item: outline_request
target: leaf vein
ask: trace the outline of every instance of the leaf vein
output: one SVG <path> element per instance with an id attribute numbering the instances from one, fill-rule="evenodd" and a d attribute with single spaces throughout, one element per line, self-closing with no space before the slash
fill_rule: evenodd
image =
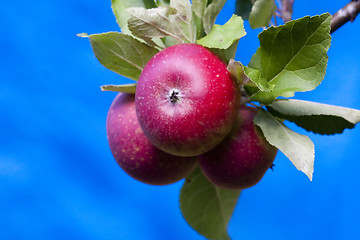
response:
<path id="1" fill-rule="evenodd" d="M 298 53 L 306 46 L 307 46 L 307 44 L 309 40 L 317 31 L 322 25 L 323 24 L 319 24 L 319 25 L 311 34 L 307 39 L 306 41 L 300 49 L 294 54 L 286 65 L 269 81 L 270 83 L 276 79 L 292 62 L 297 56 Z M 308 26 L 307 29 L 308 31 Z"/>
<path id="2" fill-rule="evenodd" d="M 131 65 L 132 65 L 137 68 L 138 68 L 141 72 L 143 68 L 139 66 L 135 63 L 132 61 L 131 61 L 125 57 L 122 56 L 109 47 L 104 45 L 102 47 L 106 49 L 110 52 L 112 53 L 119 58 L 128 63 Z M 111 39 L 111 41 L 112 41 L 118 46 L 117 42 Z M 92 41 L 95 41 L 98 45 L 99 43 L 99 42 L 95 40 Z M 120 50 L 124 53 L 121 47 Z"/>

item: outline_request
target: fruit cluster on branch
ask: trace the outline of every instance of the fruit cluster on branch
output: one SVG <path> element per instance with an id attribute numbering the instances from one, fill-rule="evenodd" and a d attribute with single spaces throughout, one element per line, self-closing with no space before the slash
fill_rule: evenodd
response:
<path id="1" fill-rule="evenodd" d="M 118 163 L 129 175 L 138 180 L 150 184 L 161 185 L 173 183 L 189 175 L 198 163 L 201 169 L 210 182 L 217 186 L 230 189 L 243 189 L 255 185 L 272 165 L 277 149 L 269 144 L 262 135 L 261 131 L 252 123 L 257 111 L 255 107 L 240 106 L 240 88 L 238 82 L 230 74 L 225 63 L 206 48 L 196 44 L 177 44 L 161 51 L 152 57 L 143 69 L 138 82 L 135 95 L 131 94 L 119 93 L 109 110 L 107 120 L 107 131 L 109 144 L 114 157 Z"/>

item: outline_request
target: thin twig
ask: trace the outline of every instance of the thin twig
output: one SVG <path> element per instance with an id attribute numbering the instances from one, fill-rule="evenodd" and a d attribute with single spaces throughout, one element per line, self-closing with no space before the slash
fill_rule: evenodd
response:
<path id="1" fill-rule="evenodd" d="M 279 26 L 277 25 L 276 12 L 273 17 L 274 19 L 274 26 Z"/>
<path id="2" fill-rule="evenodd" d="M 353 22 L 360 11 L 360 0 L 353 0 L 336 12 L 333 16 L 331 23 L 331 29 L 330 33 L 332 33 L 343 25 L 348 22 L 348 21 Z"/>

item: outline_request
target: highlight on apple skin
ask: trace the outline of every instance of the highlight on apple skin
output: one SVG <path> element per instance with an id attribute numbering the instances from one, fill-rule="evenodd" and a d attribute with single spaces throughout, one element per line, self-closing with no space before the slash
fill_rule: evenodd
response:
<path id="1" fill-rule="evenodd" d="M 204 154 L 199 157 L 199 166 L 204 174 L 210 182 L 219 187 L 230 189 L 244 189 L 253 186 L 259 182 L 267 171 L 272 165 L 278 150 L 269 144 L 264 137 L 260 129 L 254 125 L 253 120 L 257 112 L 257 108 L 245 106 L 240 108 L 237 120 L 232 131 L 220 144 L 210 151 Z"/>
<path id="2" fill-rule="evenodd" d="M 160 149 L 170 154 L 180 156 L 197 156 L 210 150 L 220 143 L 230 131 L 236 118 L 240 102 L 240 90 L 237 82 L 233 80 L 224 62 L 206 48 L 196 44 L 178 44 L 164 49 L 151 58 L 144 68 L 139 78 L 136 90 L 135 99 L 136 110 L 139 122 L 145 134 L 152 143 Z"/>
<path id="3" fill-rule="evenodd" d="M 144 183 L 155 185 L 164 185 L 176 182 L 187 176 L 194 168 L 197 164 L 197 157 L 180 157 L 171 155 L 164 152 L 152 145 L 143 132 L 138 122 L 135 109 L 134 94 L 119 93 L 116 97 L 111 105 L 107 116 L 106 127 L 108 140 L 111 151 L 115 159 L 121 168 L 132 177 Z"/>

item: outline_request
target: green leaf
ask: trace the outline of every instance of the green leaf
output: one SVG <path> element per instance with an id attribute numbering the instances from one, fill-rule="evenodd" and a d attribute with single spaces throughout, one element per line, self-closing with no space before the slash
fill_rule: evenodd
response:
<path id="1" fill-rule="evenodd" d="M 205 32 L 204 31 L 203 21 L 203 17 L 205 13 L 206 8 L 208 5 L 209 0 L 192 0 L 192 10 L 194 13 L 194 18 L 196 23 L 197 29 L 197 39 L 198 39 L 204 36 Z"/>
<path id="2" fill-rule="evenodd" d="M 207 35 L 210 32 L 215 22 L 216 18 L 225 4 L 226 2 L 226 0 L 211 0 L 213 1 L 208 1 L 208 5 L 205 10 L 203 18 L 203 23 L 204 29 Z"/>
<path id="3" fill-rule="evenodd" d="M 229 48 L 225 49 L 214 48 L 210 48 L 210 50 L 214 53 L 226 63 L 228 63 L 230 60 L 235 58 L 237 48 L 239 40 L 236 40 Z"/>
<path id="4" fill-rule="evenodd" d="M 269 24 L 273 15 L 275 14 L 276 5 L 274 0 L 256 0 L 252 7 L 249 17 L 249 23 L 252 29 L 263 27 L 267 27 Z"/>
<path id="5" fill-rule="evenodd" d="M 309 91 L 315 89 L 321 82 L 324 78 L 328 59 L 327 52 L 330 46 L 331 38 L 329 33 L 330 27 L 331 15 L 327 13 L 319 16 L 311 17 L 305 17 L 301 19 L 290 21 L 284 25 L 276 27 L 271 27 L 259 34 L 260 46 L 257 51 L 253 56 L 249 64 L 249 67 L 260 70 L 262 79 L 274 85 L 273 91 L 269 92 L 263 92 L 260 90 L 255 92 L 251 92 L 251 99 L 265 104 L 269 104 L 275 100 L 278 96 L 289 97 L 293 96 L 296 91 Z"/>
<path id="6" fill-rule="evenodd" d="M 192 9 L 195 15 L 200 19 L 202 19 L 204 15 L 206 7 L 208 6 L 208 0 L 192 0 Z"/>
<path id="7" fill-rule="evenodd" d="M 297 169 L 303 172 L 307 175 L 311 181 L 314 167 L 314 156 L 315 152 L 314 145 L 309 137 L 297 133 L 290 129 L 268 112 L 261 109 L 255 117 L 253 123 L 260 127 L 265 137 L 269 143 L 277 148 L 288 157 L 290 161 L 294 164 Z"/>
<path id="8" fill-rule="evenodd" d="M 118 85 L 105 85 L 101 86 L 101 90 L 104 91 L 110 91 L 126 93 L 131 93 L 135 94 L 136 87 L 136 83 L 132 84 L 128 84 Z"/>
<path id="9" fill-rule="evenodd" d="M 178 43 L 194 43 L 196 39 L 196 23 L 193 17 L 189 0 L 174 0 L 170 2 L 170 7 L 161 7 L 152 9 L 138 8 L 128 8 L 127 11 L 131 15 L 128 21 L 128 26 L 132 34 L 147 41 L 152 38 L 160 38 L 170 36 Z"/>
<path id="10" fill-rule="evenodd" d="M 249 19 L 249 17 L 253 4 L 255 0 L 237 0 L 236 3 L 236 5 L 235 14 L 242 17 L 245 20 Z"/>
<path id="11" fill-rule="evenodd" d="M 274 85 L 268 82 L 263 78 L 261 76 L 261 72 L 260 70 L 248 67 L 245 67 L 244 70 L 246 76 L 250 79 L 252 83 L 256 85 L 255 91 L 258 90 L 267 92 L 272 91 L 272 90 L 274 87 Z M 247 87 L 252 86 L 250 83 Z"/>
<path id="12" fill-rule="evenodd" d="M 236 79 L 242 86 L 244 82 L 248 80 L 248 79 L 244 72 L 244 67 L 241 62 L 237 61 L 236 61 L 233 59 L 231 59 L 228 64 L 227 69 L 231 74 L 235 80 Z"/>
<path id="13" fill-rule="evenodd" d="M 179 43 L 183 42 L 183 39 L 178 37 L 171 25 L 170 15 L 174 15 L 177 11 L 175 9 L 168 7 L 161 7 L 152 9 L 136 8 L 128 8 L 127 10 L 130 15 L 128 22 L 128 26 L 132 34 L 143 39 L 147 40 L 153 38 L 161 38 L 166 36 L 170 36 L 174 38 Z"/>
<path id="14" fill-rule="evenodd" d="M 123 33 L 129 34 L 131 33 L 128 28 L 127 26 L 127 22 L 130 16 L 129 15 L 126 10 L 128 8 L 133 7 L 154 8 L 156 7 L 154 0 L 112 0 L 112 9 L 114 14 L 116 18 L 116 20 Z"/>
<path id="15" fill-rule="evenodd" d="M 354 109 L 307 101 L 288 99 L 274 101 L 271 105 L 268 106 L 268 110 L 273 114 L 279 117 L 290 121 L 307 130 L 315 133 L 328 135 L 332 134 L 341 133 L 347 128 L 350 129 L 354 128 L 356 124 L 360 122 L 360 111 Z"/>
<path id="16" fill-rule="evenodd" d="M 206 47 L 211 48 L 228 49 L 234 42 L 238 40 L 242 37 L 246 35 L 246 33 L 243 25 L 243 21 L 241 17 L 234 15 L 223 25 L 214 25 L 212 29 L 208 35 L 198 40 L 197 43 Z"/>
<path id="17" fill-rule="evenodd" d="M 186 178 L 186 180 L 180 192 L 180 206 L 182 213 L 188 224 L 196 230 L 200 234 L 209 239 L 215 240 L 219 239 L 229 239 L 227 232 L 227 226 L 235 207 L 240 194 L 240 191 L 222 189 L 215 186 L 210 183 L 201 172 L 200 168 L 196 168 L 190 176 Z"/>
<path id="18" fill-rule="evenodd" d="M 265 81 L 266 82 L 261 82 L 261 74 L 259 70 L 250 68 L 248 67 L 244 67 L 241 62 L 231 59 L 227 67 L 228 70 L 232 75 L 241 85 L 247 84 L 248 88 L 250 86 L 257 90 L 260 89 L 263 91 L 271 91 L 273 87 L 272 85 Z"/>
<path id="19" fill-rule="evenodd" d="M 181 36 L 188 41 L 192 43 L 196 42 L 196 34 L 197 30 L 196 29 L 196 25 L 195 16 L 192 10 L 192 6 L 190 1 L 188 0 L 171 0 L 170 3 L 170 7 L 171 7 L 177 10 L 177 14 L 173 16 L 172 23 L 177 31 L 181 32 Z"/>
<path id="20" fill-rule="evenodd" d="M 170 5 L 170 0 L 160 0 L 156 1 L 158 6 L 161 7 L 159 6 L 164 7 L 164 6 L 169 7 Z"/>
<path id="21" fill-rule="evenodd" d="M 134 80 L 138 79 L 141 73 L 143 68 L 153 55 L 154 56 L 158 51 L 158 50 L 150 46 L 135 39 L 131 36 L 116 32 L 109 32 L 107 33 L 90 35 L 89 37 L 92 48 L 96 57 L 100 62 L 103 65 L 107 68 L 121 75 Z"/>

